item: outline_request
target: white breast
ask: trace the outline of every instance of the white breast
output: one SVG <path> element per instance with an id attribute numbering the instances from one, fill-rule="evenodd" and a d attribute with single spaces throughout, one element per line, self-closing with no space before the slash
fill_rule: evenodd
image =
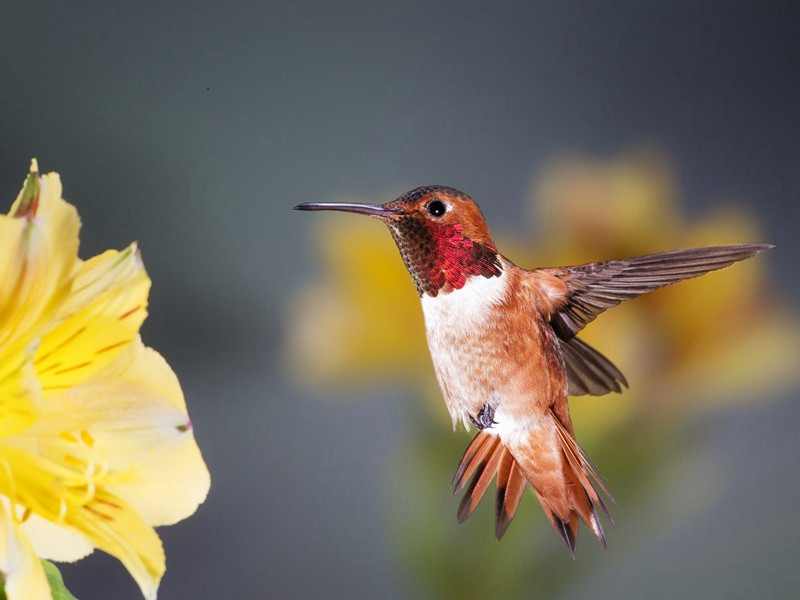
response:
<path id="1" fill-rule="evenodd" d="M 427 331 L 441 327 L 463 329 L 471 329 L 484 323 L 491 313 L 491 309 L 504 299 L 507 286 L 507 277 L 504 271 L 500 276 L 488 278 L 480 276 L 474 276 L 469 278 L 463 288 L 433 297 L 424 294 L 421 300 Z"/>
<path id="2" fill-rule="evenodd" d="M 505 299 L 508 282 L 508 276 L 504 272 L 498 277 L 487 278 L 478 276 L 470 277 L 463 288 L 435 297 L 424 295 L 421 300 L 425 320 L 428 342 L 434 366 L 441 389 L 455 425 L 460 420 L 469 429 L 469 412 L 474 413 L 486 402 L 496 403 L 498 399 L 492 397 L 493 391 L 476 389 L 475 372 L 470 366 L 482 349 L 475 346 L 490 321 L 497 313 L 492 309 Z"/>

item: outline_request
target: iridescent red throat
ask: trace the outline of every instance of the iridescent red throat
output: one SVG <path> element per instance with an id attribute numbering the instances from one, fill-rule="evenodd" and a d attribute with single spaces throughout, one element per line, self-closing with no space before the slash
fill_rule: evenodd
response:
<path id="1" fill-rule="evenodd" d="M 474 241 L 464 236 L 462 224 L 446 224 L 436 223 L 415 215 L 410 215 L 393 219 L 388 222 L 391 233 L 398 247 L 419 295 L 427 294 L 433 297 L 437 296 L 439 292 L 448 293 L 453 290 L 463 288 L 469 277 L 480 276 L 488 278 L 499 276 L 502 272 L 501 264 L 496 249 L 490 245 Z"/>

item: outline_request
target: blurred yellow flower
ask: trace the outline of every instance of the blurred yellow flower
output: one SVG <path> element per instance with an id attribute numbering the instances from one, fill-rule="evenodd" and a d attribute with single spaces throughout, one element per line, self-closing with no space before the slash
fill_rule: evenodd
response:
<path id="1" fill-rule="evenodd" d="M 209 487 L 209 474 L 196 445 L 180 386 L 172 370 L 158 353 L 142 344 L 138 332 L 144 319 L 150 283 L 135 244 L 122 251 L 108 251 L 83 263 L 77 256 L 80 221 L 74 208 L 61 199 L 61 184 L 57 173 L 40 176 L 34 160 L 29 175 L 9 214 L 0 216 L 0 567 L 9 600 L 50 598 L 50 590 L 39 558 L 73 562 L 98 548 L 118 557 L 137 582 L 146 598 L 155 598 L 159 581 L 166 568 L 162 545 L 152 526 L 172 524 L 190 515 L 205 498 Z"/>
<path id="2" fill-rule="evenodd" d="M 485 523 L 455 530 L 455 506 L 445 490 L 468 438 L 445 434 L 449 419 L 431 367 L 419 301 L 394 243 L 381 223 L 350 215 L 331 215 L 318 219 L 318 253 L 323 264 L 322 273 L 292 300 L 286 347 L 287 364 L 304 384 L 351 389 L 402 384 L 438 422 L 425 418 L 411 418 L 412 434 L 387 472 L 395 481 L 391 500 L 397 545 L 419 584 L 432 596 L 469 598 L 546 596 L 575 576 L 575 567 L 548 557 L 563 550 L 529 535 L 532 530 L 548 532 L 538 509 L 520 510 L 511 533 L 497 545 Z M 625 372 L 631 388 L 618 396 L 573 398 L 570 407 L 578 438 L 606 475 L 618 500 L 640 492 L 674 466 L 677 445 L 670 439 L 688 419 L 746 402 L 762 402 L 800 381 L 800 318 L 781 299 L 767 274 L 768 255 L 657 291 L 608 311 L 580 334 Z M 674 172 L 667 160 L 655 153 L 638 152 L 603 161 L 581 158 L 561 159 L 545 169 L 531 195 L 532 234 L 523 236 L 495 233 L 501 253 L 525 268 L 569 265 L 706 245 L 769 241 L 760 229 L 757 217 L 742 209 L 722 207 L 701 218 L 689 218 L 679 209 Z M 585 569 L 592 555 L 584 552 L 581 563 Z M 418 507 L 424 502 L 430 509 L 422 516 Z M 625 519 L 636 519 L 629 505 Z"/>

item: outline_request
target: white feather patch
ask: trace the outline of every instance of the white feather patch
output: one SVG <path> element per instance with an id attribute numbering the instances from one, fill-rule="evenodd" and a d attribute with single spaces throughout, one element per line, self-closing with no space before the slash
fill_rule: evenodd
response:
<path id="1" fill-rule="evenodd" d="M 423 295 L 421 300 L 427 331 L 441 327 L 462 329 L 466 327 L 472 328 L 485 322 L 490 314 L 492 307 L 502 301 L 505 296 L 507 285 L 507 277 L 504 271 L 500 276 L 488 278 L 480 276 L 469 277 L 463 288 L 445 294 L 441 293 L 435 297 Z"/>
<path id="2" fill-rule="evenodd" d="M 505 298 L 508 282 L 506 273 L 502 273 L 499 277 L 488 278 L 477 276 L 470 277 L 463 288 L 433 297 L 425 295 L 421 299 L 426 326 L 428 342 L 437 377 L 455 426 L 459 420 L 463 422 L 466 429 L 470 429 L 469 409 L 474 391 L 474 375 L 466 366 L 465 362 L 473 348 L 458 342 L 474 339 L 476 333 L 490 322 L 493 308 Z"/>

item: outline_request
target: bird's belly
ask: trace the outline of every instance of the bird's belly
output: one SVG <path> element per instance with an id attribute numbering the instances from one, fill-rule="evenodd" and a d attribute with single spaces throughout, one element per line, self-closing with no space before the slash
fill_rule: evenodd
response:
<path id="1" fill-rule="evenodd" d="M 544 343 L 547 337 L 541 330 L 547 326 L 533 310 L 514 310 L 514 292 L 508 293 L 508 273 L 491 279 L 474 277 L 461 289 L 436 297 L 422 296 L 428 342 L 435 371 L 448 409 L 455 425 L 460 420 L 469 429 L 471 416 L 476 417 L 486 404 L 494 410 L 502 405 L 505 425 L 518 424 L 537 419 L 550 404 L 560 373 L 552 373 L 551 354 Z"/>
<path id="2" fill-rule="evenodd" d="M 502 345 L 498 348 L 497 333 L 502 334 L 502 313 L 498 306 L 503 300 L 506 289 L 506 281 L 503 276 L 493 278 L 475 277 L 469 279 L 463 288 L 432 298 L 424 295 L 422 302 L 429 347 L 434 369 L 454 425 L 460 420 L 469 428 L 469 416 L 477 414 L 484 405 L 497 406 L 503 393 L 503 376 Z"/>
<path id="3" fill-rule="evenodd" d="M 488 348 L 482 347 L 480 343 L 471 343 L 467 340 L 449 335 L 445 332 L 428 332 L 428 341 L 437 378 L 449 411 L 455 424 L 460 420 L 469 428 L 469 416 L 477 414 L 485 404 L 495 407 L 499 402 L 503 392 L 499 385 L 499 369 Z"/>

